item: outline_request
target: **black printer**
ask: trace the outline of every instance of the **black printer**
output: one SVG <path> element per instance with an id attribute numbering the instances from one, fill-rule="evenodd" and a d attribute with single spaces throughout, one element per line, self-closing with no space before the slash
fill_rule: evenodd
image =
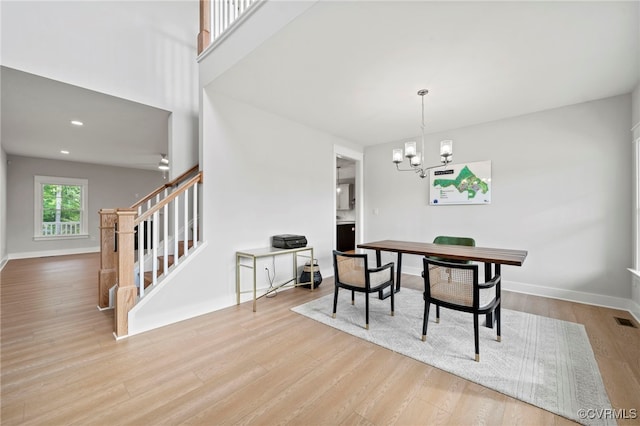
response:
<path id="1" fill-rule="evenodd" d="M 307 243 L 306 237 L 301 235 L 287 234 L 278 235 L 272 236 L 272 246 L 276 248 L 288 249 L 292 249 L 297 248 L 306 247 Z"/>

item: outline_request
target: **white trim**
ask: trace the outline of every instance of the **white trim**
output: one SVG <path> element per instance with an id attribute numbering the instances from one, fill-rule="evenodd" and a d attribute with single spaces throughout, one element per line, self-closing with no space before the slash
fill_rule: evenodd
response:
<path id="1" fill-rule="evenodd" d="M 4 258 L 0 260 L 0 272 L 5 267 L 8 262 L 9 259 L 8 256 L 5 256 Z"/>
<path id="2" fill-rule="evenodd" d="M 547 287 L 543 286 L 529 284 L 503 280 L 502 288 L 508 291 L 568 301 L 609 308 L 631 311 L 632 307 L 632 300 L 623 298 L 593 293 Z"/>
<path id="3" fill-rule="evenodd" d="M 114 332 L 113 331 L 113 335 L 116 341 L 122 340 L 128 338 L 129 336 L 130 335 L 119 336 Z"/>
<path id="4" fill-rule="evenodd" d="M 176 265 L 171 268 L 169 274 L 155 285 L 153 289 L 137 302 L 135 306 L 128 312 L 128 335 L 119 337 L 122 338 L 131 336 L 189 319 L 215 311 L 208 302 L 203 304 L 198 308 L 191 307 L 187 310 L 172 314 L 172 317 L 166 316 L 157 319 L 151 325 L 149 321 L 142 321 L 135 317 L 135 313 L 139 310 L 153 298 L 160 294 L 163 287 L 168 286 L 175 277 L 179 275 L 178 272 L 182 270 L 197 257 L 208 245 L 207 240 L 201 243 L 196 247 L 189 250 L 190 254 L 183 259 Z M 225 308 L 232 305 L 225 304 Z M 233 303 L 236 303 L 234 298 Z M 116 337 L 117 341 L 120 338 Z"/>
<path id="5" fill-rule="evenodd" d="M 640 323 L 640 304 L 631 299 L 578 291 L 554 288 L 536 285 L 502 280 L 502 289 L 513 292 L 567 301 L 627 311 Z M 403 267 L 402 273 L 410 275 L 421 276 L 422 269 L 413 267 Z"/>
<path id="6" fill-rule="evenodd" d="M 88 234 L 77 234 L 75 235 L 69 235 L 47 236 L 34 236 L 33 239 L 35 241 L 49 241 L 54 240 L 56 241 L 61 240 L 82 239 L 86 239 L 90 237 L 90 235 Z"/>
<path id="7" fill-rule="evenodd" d="M 626 269 L 629 271 L 633 274 L 640 278 L 640 271 L 629 268 Z"/>
<path id="8" fill-rule="evenodd" d="M 631 315 L 636 319 L 636 321 L 640 323 L 640 304 L 632 300 L 629 300 L 629 301 L 631 308 L 629 309 L 628 310 Z"/>
<path id="9" fill-rule="evenodd" d="M 337 161 L 337 156 L 345 157 L 355 161 L 355 197 L 356 201 L 355 224 L 356 230 L 355 241 L 356 245 L 364 242 L 364 208 L 365 204 L 364 189 L 364 153 L 337 144 L 334 145 L 333 166 L 334 173 L 331 188 L 332 193 L 335 193 L 335 184 L 337 177 L 336 171 Z M 333 234 L 333 247 L 337 246 L 337 237 L 335 231 Z M 334 204 L 333 212 L 337 212 L 336 197 L 333 196 Z M 335 230 L 337 225 L 337 219 L 334 213 L 334 225 L 333 229 Z"/>
<path id="10" fill-rule="evenodd" d="M 40 257 L 61 256 L 67 255 L 80 254 L 93 253 L 100 252 L 100 247 L 96 245 L 96 247 L 66 249 L 39 251 L 30 252 L 14 253 L 8 255 L 9 260 L 17 259 L 34 258 Z"/>

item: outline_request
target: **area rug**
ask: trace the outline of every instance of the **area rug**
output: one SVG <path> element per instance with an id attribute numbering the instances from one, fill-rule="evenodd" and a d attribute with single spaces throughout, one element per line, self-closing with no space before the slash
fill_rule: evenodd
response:
<path id="1" fill-rule="evenodd" d="M 340 290 L 336 320 L 331 317 L 333 298 L 331 294 L 293 308 L 293 311 L 335 328 L 507 395 L 583 424 L 616 424 L 613 419 L 590 419 L 584 417 L 597 417 L 597 410 L 612 410 L 591 346 L 583 325 L 510 310 L 502 309 L 502 341 L 497 343 L 495 329 L 480 327 L 480 362 L 474 361 L 473 316 L 469 314 L 442 308 L 440 324 L 435 323 L 435 306 L 430 313 L 427 342 L 421 340 L 424 303 L 421 292 L 404 288 L 396 295 L 395 316 L 390 317 L 390 300 L 380 300 L 373 294 L 370 299 L 370 330 L 365 329 L 364 295 L 356 294 L 355 305 L 351 305 L 350 291 Z"/>

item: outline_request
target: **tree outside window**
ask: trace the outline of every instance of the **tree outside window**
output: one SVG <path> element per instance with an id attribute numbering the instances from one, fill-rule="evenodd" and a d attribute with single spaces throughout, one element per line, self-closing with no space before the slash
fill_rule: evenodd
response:
<path id="1" fill-rule="evenodd" d="M 36 211 L 34 226 L 35 238 L 42 238 L 69 237 L 86 235 L 86 219 L 85 215 L 87 180 L 81 179 L 62 178 L 39 176 L 35 176 L 35 201 Z"/>
<path id="2" fill-rule="evenodd" d="M 42 198 L 43 207 L 42 211 L 43 235 L 76 235 L 80 234 L 81 212 L 81 186 L 71 185 L 44 184 Z"/>

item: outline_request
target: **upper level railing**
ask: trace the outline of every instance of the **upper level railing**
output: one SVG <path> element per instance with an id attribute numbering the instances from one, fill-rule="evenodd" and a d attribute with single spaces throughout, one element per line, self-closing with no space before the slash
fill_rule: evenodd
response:
<path id="1" fill-rule="evenodd" d="M 259 2 L 265 0 L 200 0 L 200 32 L 198 35 L 198 54 L 202 53 L 207 47 L 226 32 L 231 29 L 234 23 L 248 11 Z"/>

